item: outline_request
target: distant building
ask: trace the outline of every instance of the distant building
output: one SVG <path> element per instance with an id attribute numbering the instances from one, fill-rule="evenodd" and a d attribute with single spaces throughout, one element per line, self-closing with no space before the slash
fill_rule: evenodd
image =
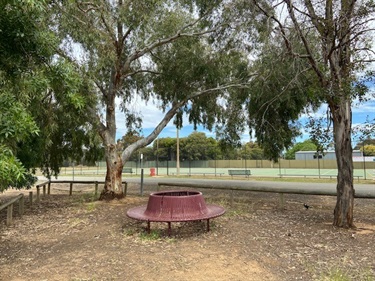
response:
<path id="1" fill-rule="evenodd" d="M 299 151 L 295 153 L 295 159 L 298 160 L 311 160 L 318 159 L 319 156 L 319 159 L 330 160 L 336 160 L 336 158 L 335 151 L 327 151 L 322 154 L 317 155 L 317 152 L 315 151 Z M 353 150 L 353 158 L 356 157 L 363 157 L 363 155 L 361 151 L 359 150 Z"/>

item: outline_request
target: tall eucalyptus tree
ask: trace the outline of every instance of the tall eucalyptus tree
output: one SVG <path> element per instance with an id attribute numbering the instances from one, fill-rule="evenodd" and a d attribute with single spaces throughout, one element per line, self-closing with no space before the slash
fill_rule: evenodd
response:
<path id="1" fill-rule="evenodd" d="M 365 87 L 359 85 L 358 73 L 363 72 L 367 62 L 374 62 L 374 52 L 371 46 L 374 35 L 374 15 L 375 7 L 373 1 L 337 0 L 318 1 L 310 0 L 299 1 L 285 0 L 275 2 L 269 1 L 269 5 L 275 7 L 272 11 L 257 0 L 253 0 L 257 7 L 275 23 L 273 34 L 282 38 L 289 56 L 295 60 L 304 60 L 309 66 L 315 77 L 317 88 L 312 92 L 307 89 L 306 96 L 310 95 L 316 102 L 325 102 L 329 109 L 329 120 L 333 126 L 333 136 L 338 167 L 337 186 L 337 200 L 334 212 L 334 225 L 340 227 L 353 227 L 354 192 L 353 183 L 352 136 L 352 113 L 351 109 L 352 99 L 361 98 L 364 93 Z"/>
<path id="2" fill-rule="evenodd" d="M 230 66 L 226 67 L 220 62 L 225 60 L 225 53 L 219 54 L 207 44 L 208 35 L 218 30 L 218 25 L 222 26 L 222 22 L 208 21 L 216 13 L 224 8 L 219 1 L 185 1 L 181 0 L 153 1 L 134 0 L 94 1 L 79 1 L 55 2 L 53 6 L 55 13 L 53 28 L 59 32 L 63 42 L 58 52 L 60 56 L 70 60 L 82 71 L 83 75 L 94 87 L 90 94 L 99 99 L 97 106 L 88 108 L 92 124 L 97 130 L 104 146 L 107 168 L 105 188 L 101 195 L 102 199 L 122 196 L 121 185 L 123 165 L 134 151 L 151 143 L 174 116 L 176 125 L 181 127 L 182 111 L 190 114 L 191 121 L 212 125 L 214 119 L 207 111 L 214 111 L 218 95 L 225 93 L 227 89 L 237 86 L 241 86 L 247 77 L 246 73 L 242 75 L 242 81 L 231 79 L 237 72 L 232 70 Z M 137 98 L 146 101 L 153 99 L 165 114 L 150 135 L 141 138 L 124 149 L 116 141 L 116 99 L 121 100 L 121 109 L 126 113 L 128 127 L 141 126 L 141 118 L 132 111 L 131 102 Z M 241 63 L 247 63 L 234 55 L 228 59 Z M 178 45 L 173 44 L 178 41 L 184 42 Z"/>

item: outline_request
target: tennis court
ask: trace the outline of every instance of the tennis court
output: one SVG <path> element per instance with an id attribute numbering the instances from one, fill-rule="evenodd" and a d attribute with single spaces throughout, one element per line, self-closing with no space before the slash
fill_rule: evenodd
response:
<path id="1" fill-rule="evenodd" d="M 213 168 L 201 168 L 197 167 L 185 168 L 179 168 L 179 176 L 214 176 L 218 177 L 223 176 L 229 176 L 228 170 L 251 170 L 251 177 L 312 177 L 335 178 L 337 174 L 337 169 L 320 169 L 316 168 L 312 169 L 305 168 L 301 169 L 295 168 Z M 69 167 L 61 169 L 61 175 L 84 175 L 88 176 L 93 175 L 105 175 L 106 170 L 105 167 L 86 167 L 78 166 L 80 167 Z M 364 169 L 354 169 L 354 177 L 357 179 L 374 179 L 375 175 L 375 170 L 363 168 Z M 177 167 L 155 167 L 155 172 L 157 176 L 177 176 Z M 132 174 L 130 175 L 136 176 L 141 174 L 141 168 L 137 167 L 132 169 Z M 151 168 L 144 168 L 144 175 L 149 177 Z M 123 174 L 127 176 L 131 174 Z"/>
<path id="2" fill-rule="evenodd" d="M 327 177 L 337 177 L 337 169 L 306 169 L 284 168 L 250 168 L 247 170 L 251 170 L 251 175 L 261 177 L 273 177 L 294 176 Z M 184 168 L 180 168 L 180 175 L 209 175 L 224 176 L 228 176 L 228 170 L 234 169 L 236 168 Z M 353 171 L 355 177 L 359 177 L 365 179 L 371 179 L 374 175 L 374 170 L 371 169 L 367 170 L 357 169 Z M 157 175 L 177 175 L 177 169 L 174 167 L 168 169 L 166 168 L 157 168 Z M 145 168 L 145 174 L 148 174 L 149 168 Z M 140 173 L 140 169 L 138 169 L 138 173 Z"/>

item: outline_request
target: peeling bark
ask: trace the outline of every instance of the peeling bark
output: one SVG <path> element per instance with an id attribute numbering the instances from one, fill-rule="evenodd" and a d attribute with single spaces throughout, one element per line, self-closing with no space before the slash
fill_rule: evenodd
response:
<path id="1" fill-rule="evenodd" d="M 120 155 L 118 152 L 117 145 L 108 145 L 106 151 L 106 162 L 107 168 L 104 188 L 100 196 L 99 200 L 110 200 L 116 198 L 123 198 L 124 196 L 122 185 L 122 175 L 123 163 Z"/>
<path id="2" fill-rule="evenodd" d="M 333 226 L 348 228 L 354 227 L 353 220 L 354 200 L 353 173 L 352 147 L 351 142 L 351 104 L 349 99 L 345 102 L 342 102 L 340 107 L 331 110 L 334 121 L 334 134 L 336 158 L 338 170 L 337 183 L 337 197 L 336 206 L 334 212 L 334 219 Z"/>

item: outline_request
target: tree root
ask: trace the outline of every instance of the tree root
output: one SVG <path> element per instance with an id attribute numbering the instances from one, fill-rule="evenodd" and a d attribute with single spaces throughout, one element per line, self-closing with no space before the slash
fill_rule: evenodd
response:
<path id="1" fill-rule="evenodd" d="M 119 193 L 113 192 L 115 191 L 107 190 L 103 190 L 100 195 L 99 200 L 102 201 L 110 201 L 116 199 L 121 199 L 125 197 L 123 192 Z"/>

